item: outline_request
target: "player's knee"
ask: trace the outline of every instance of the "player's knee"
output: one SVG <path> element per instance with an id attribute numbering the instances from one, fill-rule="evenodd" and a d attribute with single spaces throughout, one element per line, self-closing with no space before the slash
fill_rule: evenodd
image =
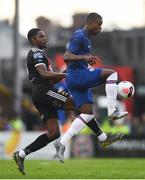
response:
<path id="1" fill-rule="evenodd" d="M 58 139 L 60 136 L 60 132 L 58 132 L 53 136 L 53 140 Z"/>
<path id="2" fill-rule="evenodd" d="M 92 114 L 86 114 L 82 113 L 78 116 L 86 123 L 90 122 L 94 117 L 94 115 Z"/>
<path id="3" fill-rule="evenodd" d="M 85 104 L 83 105 L 79 108 L 80 112 L 86 114 L 91 114 L 89 115 L 93 114 L 93 109 L 91 104 Z"/>
<path id="4" fill-rule="evenodd" d="M 106 80 L 109 81 L 117 81 L 118 80 L 118 76 L 117 72 L 113 70 L 113 72 L 108 76 Z"/>
<path id="5" fill-rule="evenodd" d="M 110 75 L 114 73 L 118 73 L 114 70 L 112 68 L 110 71 Z"/>
<path id="6" fill-rule="evenodd" d="M 82 113 L 92 115 L 93 114 L 93 110 L 91 109 L 92 110 L 87 109 L 89 110 L 83 110 L 85 109 L 79 111 Z"/>
<path id="7" fill-rule="evenodd" d="M 60 137 L 60 131 L 52 131 L 48 132 L 49 139 L 52 141 Z"/>
<path id="8" fill-rule="evenodd" d="M 102 82 L 106 82 L 104 81 L 109 80 L 113 77 L 113 80 L 115 77 L 116 81 L 118 76 L 116 71 L 112 69 L 104 69 L 102 72 L 101 76 L 102 78 Z"/>
<path id="9" fill-rule="evenodd" d="M 112 78 L 117 80 L 118 79 L 118 75 L 116 71 L 111 69 L 107 70 L 109 69 L 102 71 L 102 80 L 105 80 L 103 81 L 107 80 L 111 80 Z"/>
<path id="10" fill-rule="evenodd" d="M 115 73 L 116 75 L 117 73 L 115 70 L 111 69 L 109 69 L 106 74 L 107 75 L 106 79 L 107 78 L 111 75 Z"/>

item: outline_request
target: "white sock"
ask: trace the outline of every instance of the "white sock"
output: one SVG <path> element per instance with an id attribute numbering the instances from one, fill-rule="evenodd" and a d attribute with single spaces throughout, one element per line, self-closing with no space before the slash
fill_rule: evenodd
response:
<path id="1" fill-rule="evenodd" d="M 61 141 L 60 139 L 61 144 L 65 146 L 67 144 L 68 140 L 69 140 L 75 135 L 79 133 L 85 126 L 86 125 L 85 122 L 89 122 L 93 117 L 93 115 L 85 114 L 81 113 L 83 114 L 79 114 L 81 115 L 79 116 L 73 121 L 71 125 L 67 131 L 61 139 Z"/>
<path id="2" fill-rule="evenodd" d="M 107 78 L 106 82 L 105 91 L 106 89 L 107 103 L 108 115 L 110 115 L 116 110 L 116 106 L 117 92 L 117 83 L 116 85 L 118 78 L 117 74 L 116 72 L 112 74 Z"/>
<path id="3" fill-rule="evenodd" d="M 22 158 L 25 158 L 26 156 L 26 152 L 25 154 L 24 150 L 20 150 L 19 152 L 19 156 Z"/>
<path id="4" fill-rule="evenodd" d="M 66 146 L 67 142 L 75 135 L 77 134 L 84 128 L 85 124 L 83 121 L 78 118 L 76 118 L 72 123 L 68 130 L 67 131 L 61 139 L 60 141 L 62 145 Z"/>
<path id="5" fill-rule="evenodd" d="M 100 142 L 101 140 L 101 142 L 106 140 L 107 138 L 106 132 L 105 134 L 104 132 L 97 137 Z"/>

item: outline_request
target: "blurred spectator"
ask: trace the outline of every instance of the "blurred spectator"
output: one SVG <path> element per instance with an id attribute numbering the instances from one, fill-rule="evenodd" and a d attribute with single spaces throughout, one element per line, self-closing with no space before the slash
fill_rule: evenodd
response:
<path id="1" fill-rule="evenodd" d="M 141 125 L 140 132 L 144 137 L 145 135 L 145 111 L 141 116 Z"/>
<path id="2" fill-rule="evenodd" d="M 137 116 L 133 117 L 131 123 L 131 132 L 132 136 L 145 136 L 145 113 L 143 113 L 140 118 Z"/>
<path id="3" fill-rule="evenodd" d="M 26 130 L 31 131 L 41 130 L 41 122 L 38 112 L 33 104 L 30 100 L 26 99 L 23 102 L 23 108 L 22 119 L 25 126 L 25 128 Z"/>
<path id="4" fill-rule="evenodd" d="M 4 131 L 12 129 L 11 128 L 11 127 L 9 123 L 8 118 L 4 115 L 0 115 L 0 131 Z"/>
<path id="5" fill-rule="evenodd" d="M 13 112 L 10 113 L 9 121 L 11 126 L 11 130 L 20 131 L 23 129 L 23 124 L 21 119 L 17 114 L 17 113 L 13 111 Z"/>

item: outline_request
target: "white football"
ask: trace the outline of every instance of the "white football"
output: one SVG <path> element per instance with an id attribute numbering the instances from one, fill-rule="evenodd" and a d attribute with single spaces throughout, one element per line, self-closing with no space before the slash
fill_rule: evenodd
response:
<path id="1" fill-rule="evenodd" d="M 134 93 L 135 93 L 135 89 L 133 84 L 131 82 L 127 81 L 122 81 L 117 85 L 118 97 L 125 99 L 127 99 L 133 97 Z"/>

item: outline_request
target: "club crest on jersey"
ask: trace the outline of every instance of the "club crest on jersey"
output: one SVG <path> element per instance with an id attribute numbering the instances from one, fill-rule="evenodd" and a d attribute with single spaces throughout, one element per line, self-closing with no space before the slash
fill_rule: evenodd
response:
<path id="1" fill-rule="evenodd" d="M 43 53 L 41 52 L 37 52 L 33 54 L 34 59 L 42 59 L 43 57 Z"/>
<path id="2" fill-rule="evenodd" d="M 70 44 L 71 43 L 67 43 L 66 45 L 66 49 L 68 49 L 68 48 Z"/>
<path id="3" fill-rule="evenodd" d="M 95 68 L 91 66 L 88 66 L 89 71 L 91 71 L 91 72 L 95 70 Z"/>

